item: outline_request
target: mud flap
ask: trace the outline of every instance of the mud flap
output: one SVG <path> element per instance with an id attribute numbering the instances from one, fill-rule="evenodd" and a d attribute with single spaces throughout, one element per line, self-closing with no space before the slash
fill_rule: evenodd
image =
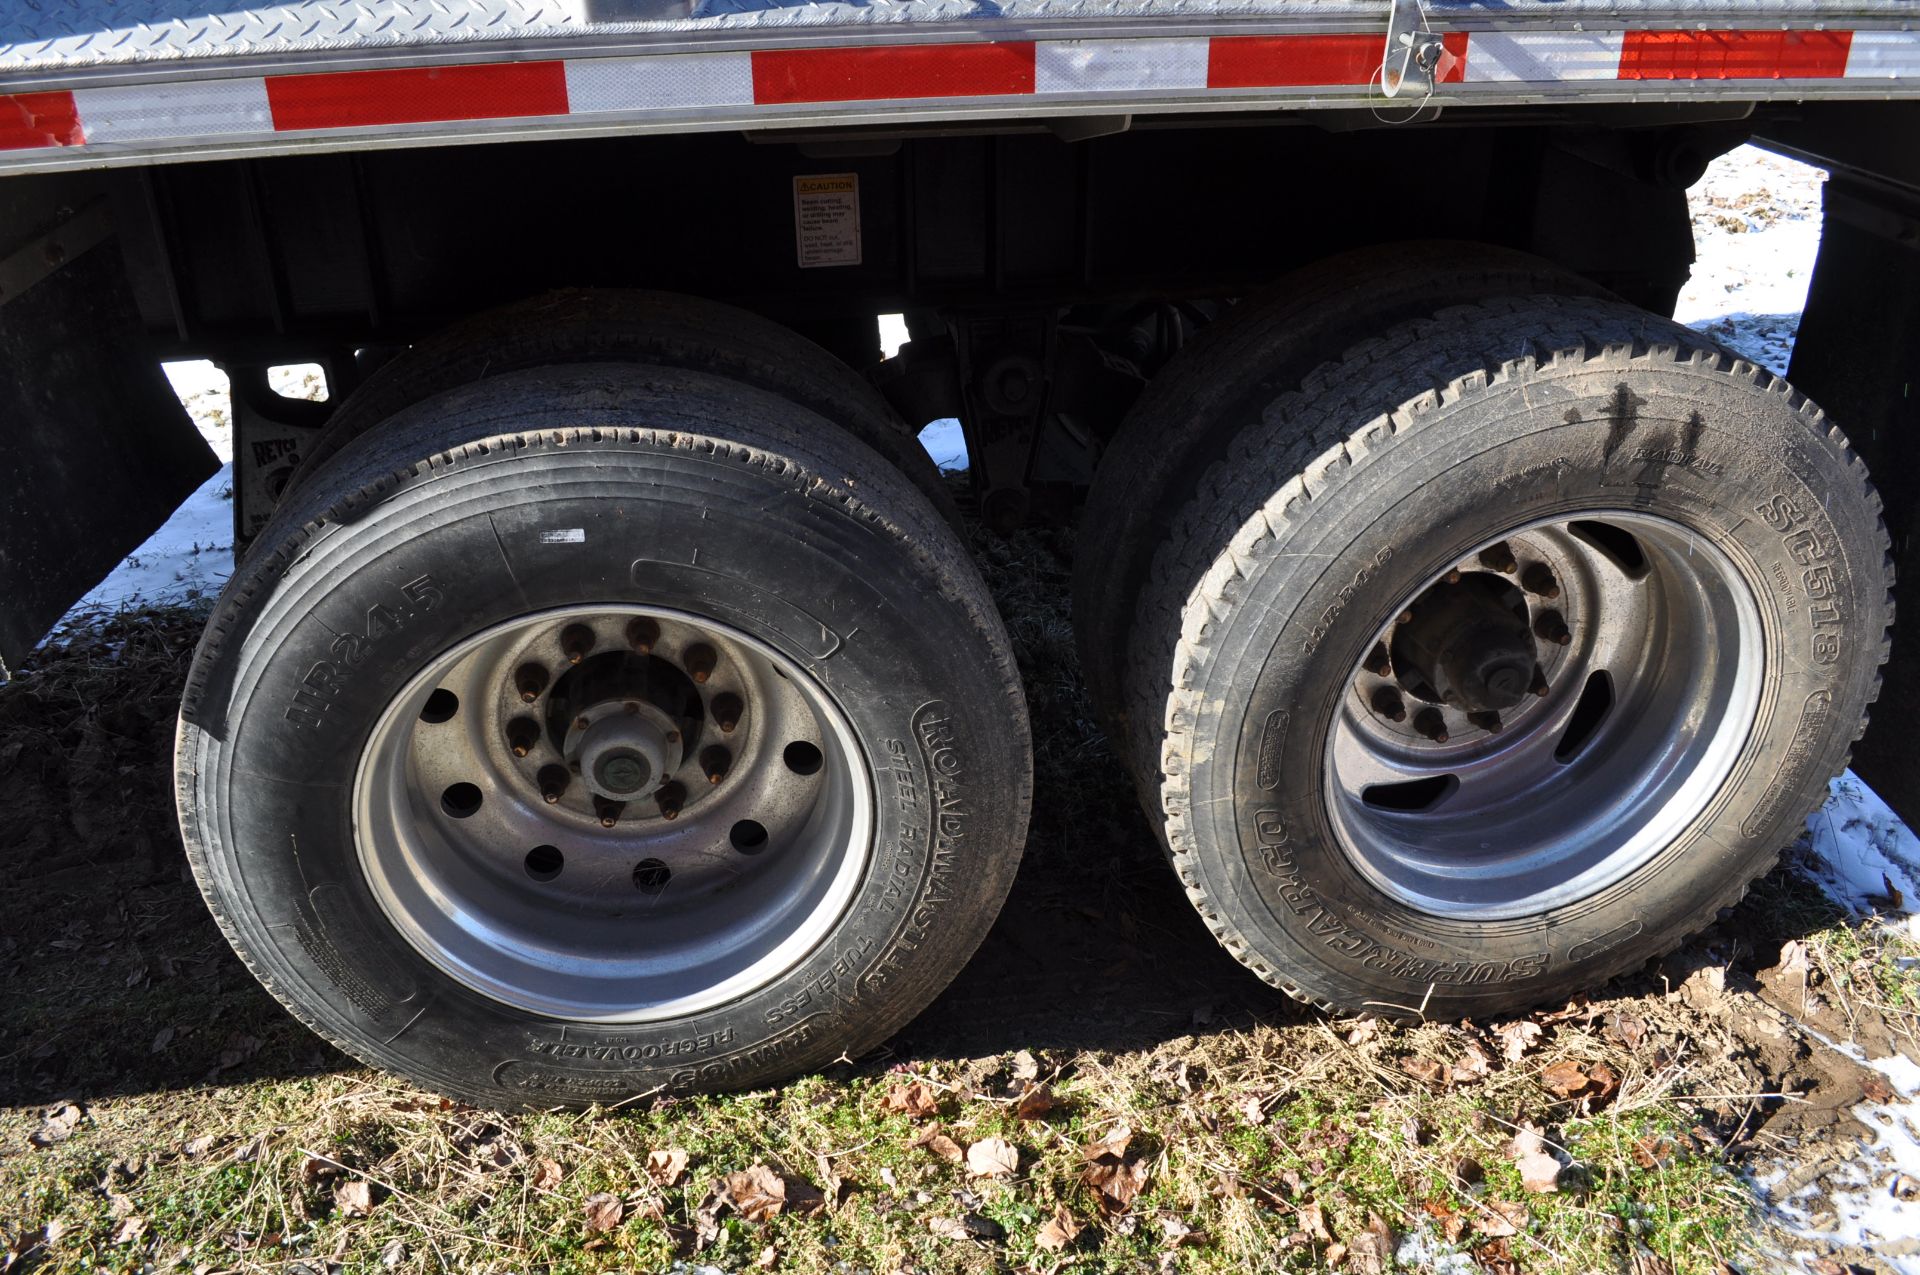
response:
<path id="1" fill-rule="evenodd" d="M 183 500 L 218 469 L 218 462 L 179 403 L 158 364 L 136 310 L 107 204 L 87 204 L 24 242 L 14 238 L 0 262 L 0 589 L 0 683 L 67 609 L 165 521 Z"/>

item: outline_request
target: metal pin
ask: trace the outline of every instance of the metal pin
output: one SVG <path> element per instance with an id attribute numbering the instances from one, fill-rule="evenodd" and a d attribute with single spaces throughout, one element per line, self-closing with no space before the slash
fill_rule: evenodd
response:
<path id="1" fill-rule="evenodd" d="M 718 785 L 728 772 L 731 764 L 731 752 L 721 745 L 709 745 L 700 752 L 700 762 L 702 769 L 710 784 Z"/>
<path id="2" fill-rule="evenodd" d="M 537 781 L 544 801 L 549 804 L 557 803 L 566 790 L 570 782 L 570 774 L 566 768 L 558 765 L 546 765 L 538 772 Z"/>
<path id="3" fill-rule="evenodd" d="M 710 677 L 717 662 L 717 655 L 712 647 L 704 643 L 696 643 L 689 646 L 684 653 L 683 660 L 687 673 L 696 684 L 704 684 Z"/>
<path id="4" fill-rule="evenodd" d="M 1514 555 L 1506 542 L 1502 541 L 1482 551 L 1479 555 L 1480 562 L 1489 568 L 1504 574 L 1510 574 L 1516 570 L 1517 565 Z"/>
<path id="5" fill-rule="evenodd" d="M 510 748 L 516 757 L 526 757 L 538 743 L 540 734 L 538 723 L 531 717 L 516 717 L 509 722 L 507 728 L 507 736 Z"/>
<path id="6" fill-rule="evenodd" d="M 578 664 L 591 652 L 596 642 L 596 635 L 590 627 L 582 624 L 574 624 L 566 627 L 562 632 L 560 641 L 562 650 L 571 664 Z"/>
<path id="7" fill-rule="evenodd" d="M 732 733 L 736 728 L 743 710 L 743 702 L 739 696 L 729 692 L 716 695 L 712 701 L 710 709 L 712 720 L 722 733 Z"/>
<path id="8" fill-rule="evenodd" d="M 640 617 L 631 621 L 626 628 L 626 637 L 629 644 L 635 652 L 644 655 L 650 653 L 660 637 L 660 627 L 657 621 L 646 617 Z"/>
<path id="9" fill-rule="evenodd" d="M 1407 715 L 1401 696 L 1390 688 L 1382 687 L 1376 689 L 1371 698 L 1371 706 L 1375 712 L 1396 723 L 1404 721 Z"/>
<path id="10" fill-rule="evenodd" d="M 530 704 L 536 701 L 546 688 L 548 681 L 547 669 L 538 664 L 529 662 L 517 667 L 515 674 L 515 685 L 522 702 Z"/>
<path id="11" fill-rule="evenodd" d="M 1550 569 L 1543 563 L 1536 562 L 1529 565 L 1521 577 L 1522 586 L 1529 592 L 1551 599 L 1560 597 L 1561 590 Z"/>
<path id="12" fill-rule="evenodd" d="M 1385 643 L 1376 643 L 1371 650 L 1363 663 L 1363 667 L 1372 674 L 1383 677 L 1388 676 L 1392 670 L 1390 655 Z"/>
<path id="13" fill-rule="evenodd" d="M 1418 733 L 1434 742 L 1442 744 L 1448 742 L 1449 737 L 1444 718 L 1437 709 L 1427 708 L 1417 713 L 1412 721 Z"/>

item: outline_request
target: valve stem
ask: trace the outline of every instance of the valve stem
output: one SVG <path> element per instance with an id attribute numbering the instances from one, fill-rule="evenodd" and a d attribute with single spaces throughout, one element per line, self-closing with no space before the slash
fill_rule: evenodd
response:
<path id="1" fill-rule="evenodd" d="M 522 702 L 530 704 L 536 701 L 546 688 L 548 681 L 548 674 L 544 666 L 531 662 L 520 665 L 515 672 L 515 685 Z"/>

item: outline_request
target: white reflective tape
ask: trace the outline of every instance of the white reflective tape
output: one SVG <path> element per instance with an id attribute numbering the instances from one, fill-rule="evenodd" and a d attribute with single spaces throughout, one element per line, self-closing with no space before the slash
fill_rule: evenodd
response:
<path id="1" fill-rule="evenodd" d="M 586 539 L 584 528 L 561 528 L 544 530 L 539 533 L 539 542 L 545 544 L 583 544 Z"/>
<path id="2" fill-rule="evenodd" d="M 1208 83 L 1209 39 L 1201 38 L 1154 38 L 1127 40 L 1038 41 L 1035 48 L 1035 93 L 1044 94 L 1203 89 Z"/>
<path id="3" fill-rule="evenodd" d="M 1920 78 L 1920 32 L 1906 31 L 1857 31 L 1852 34 L 1845 74 L 1845 78 Z"/>
<path id="4" fill-rule="evenodd" d="M 754 101 L 751 54 L 744 52 L 651 55 L 570 60 L 565 65 L 570 114 L 616 113 L 712 106 L 752 105 Z"/>
<path id="5" fill-rule="evenodd" d="M 1511 33 L 1473 31 L 1469 37 L 1464 82 L 1504 82 L 1545 83 L 1617 79 L 1624 37 L 1623 32 Z"/>
<path id="6" fill-rule="evenodd" d="M 271 133 L 274 128 L 264 80 L 258 78 L 125 87 L 78 89 L 73 94 L 86 140 L 90 143 Z"/>

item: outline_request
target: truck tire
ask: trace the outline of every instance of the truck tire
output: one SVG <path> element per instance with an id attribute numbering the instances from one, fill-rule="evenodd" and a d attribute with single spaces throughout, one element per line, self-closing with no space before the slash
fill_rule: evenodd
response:
<path id="1" fill-rule="evenodd" d="M 287 1008 L 350 1054 L 463 1100 L 501 1108 L 579 1107 L 661 1092 L 757 1085 L 871 1049 L 924 1007 L 968 959 L 1004 901 L 1023 843 L 1032 778 L 1028 722 L 1006 635 L 982 582 L 949 527 L 884 459 L 816 414 L 764 391 L 683 369 L 598 364 L 502 374 L 430 397 L 344 447 L 283 506 L 221 597 L 193 661 L 177 739 L 177 800 L 190 862 L 234 948 Z"/>
<path id="2" fill-rule="evenodd" d="M 1103 459 L 1088 498 L 1080 539 L 1101 551 L 1078 556 L 1073 583 L 1075 624 L 1088 691 L 1117 743 L 1128 735 L 1121 681 L 1125 644 L 1114 637 L 1130 629 L 1161 533 L 1204 481 L 1208 467 L 1220 463 L 1245 417 L 1353 344 L 1398 322 L 1489 297 L 1541 293 L 1605 296 L 1605 290 L 1540 257 L 1490 245 L 1449 241 L 1418 241 L 1350 251 L 1301 268 L 1233 308 L 1148 385 Z"/>
<path id="3" fill-rule="evenodd" d="M 347 443 L 411 405 L 440 392 L 487 377 L 530 368 L 585 362 L 639 362 L 710 372 L 782 396 L 836 423 L 894 464 L 951 523 L 958 517 L 950 490 L 912 432 L 870 384 L 826 350 L 787 327 L 740 308 L 697 297 L 639 290 L 565 289 L 474 316 L 422 342 L 380 367 L 344 400 L 288 484 L 294 489 Z"/>
<path id="4" fill-rule="evenodd" d="M 1790 841 L 1861 733 L 1889 646 L 1891 563 L 1877 495 L 1841 432 L 1782 380 L 1685 329 L 1615 301 L 1531 296 L 1453 308 L 1391 328 L 1238 417 L 1232 444 L 1176 519 L 1156 558 L 1129 653 L 1133 759 L 1173 863 L 1195 906 L 1226 948 L 1270 983 L 1324 1006 L 1439 1019 L 1514 1011 L 1588 988 L 1673 947 L 1735 902 Z"/>

